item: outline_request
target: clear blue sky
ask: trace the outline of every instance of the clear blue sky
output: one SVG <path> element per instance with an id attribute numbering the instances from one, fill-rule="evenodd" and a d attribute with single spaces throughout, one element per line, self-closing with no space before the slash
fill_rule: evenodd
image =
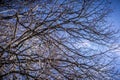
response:
<path id="1" fill-rule="evenodd" d="M 111 21 L 112 23 L 115 27 L 120 29 L 120 0 L 111 0 L 111 7 L 113 11 L 110 15 L 108 19 L 109 19 L 110 23 Z"/>

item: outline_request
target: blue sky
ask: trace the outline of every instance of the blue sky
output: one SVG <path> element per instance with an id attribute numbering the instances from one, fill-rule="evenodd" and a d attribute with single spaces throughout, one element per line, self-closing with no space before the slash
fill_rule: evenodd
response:
<path id="1" fill-rule="evenodd" d="M 112 23 L 115 27 L 120 29 L 120 0 L 111 0 L 111 7 L 113 11 L 110 15 L 108 19 L 109 19 L 110 23 Z"/>

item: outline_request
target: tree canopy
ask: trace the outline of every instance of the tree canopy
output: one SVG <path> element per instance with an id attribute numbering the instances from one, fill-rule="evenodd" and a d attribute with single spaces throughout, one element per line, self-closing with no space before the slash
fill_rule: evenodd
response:
<path id="1" fill-rule="evenodd" d="M 118 72 L 114 71 L 114 65 L 112 65 L 112 62 L 115 58 L 111 56 L 113 52 L 111 52 L 119 47 L 117 46 L 113 47 L 116 38 L 115 34 L 118 34 L 112 29 L 112 25 L 106 24 L 106 18 L 108 14 L 111 10 L 109 8 L 109 2 L 106 0 L 35 0 L 12 0 L 8 2 L 4 0 L 0 2 L 0 40 L 0 78 L 4 80 L 12 79 L 14 80 L 18 79 L 19 80 L 112 80 L 119 78 Z M 15 3 L 11 2 L 14 1 Z"/>

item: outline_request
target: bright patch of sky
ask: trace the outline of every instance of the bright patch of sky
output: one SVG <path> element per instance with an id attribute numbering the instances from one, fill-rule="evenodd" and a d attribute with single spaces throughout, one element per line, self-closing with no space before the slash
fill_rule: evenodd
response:
<path id="1" fill-rule="evenodd" d="M 76 48 L 87 47 L 91 47 L 91 45 L 89 41 L 83 40 L 85 41 L 80 42 L 82 41 L 74 43 L 74 45 Z"/>

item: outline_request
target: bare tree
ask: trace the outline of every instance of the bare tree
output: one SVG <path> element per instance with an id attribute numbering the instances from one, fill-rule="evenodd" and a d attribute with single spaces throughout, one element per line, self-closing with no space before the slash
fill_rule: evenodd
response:
<path id="1" fill-rule="evenodd" d="M 114 71 L 113 73 L 113 65 L 111 65 L 113 60 L 110 55 L 115 48 L 119 47 L 111 47 L 112 44 L 114 44 L 115 35 L 116 33 L 111 30 L 112 26 L 107 24 L 105 19 L 107 15 L 110 11 L 108 3 L 106 0 L 52 0 L 49 3 L 49 0 L 35 1 L 30 0 L 25 2 L 19 1 L 14 4 L 10 6 L 8 10 L 1 10 L 0 15 L 0 78 L 4 80 L 10 80 L 8 79 L 17 80 L 15 79 L 22 80 L 106 80 L 115 79 L 115 75 L 113 78 Z"/>

